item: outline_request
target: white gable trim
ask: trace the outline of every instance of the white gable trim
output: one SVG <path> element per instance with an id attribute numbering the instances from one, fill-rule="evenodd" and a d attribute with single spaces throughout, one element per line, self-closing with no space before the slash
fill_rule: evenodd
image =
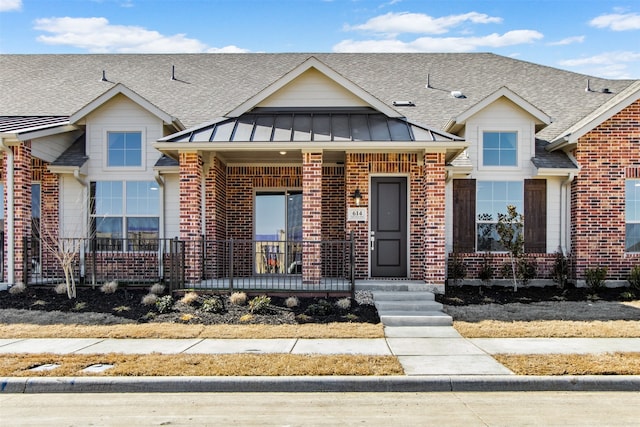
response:
<path id="1" fill-rule="evenodd" d="M 567 145 L 576 143 L 578 139 L 618 113 L 639 99 L 640 99 L 640 80 L 631 84 L 631 85 L 580 121 L 560 134 L 560 136 L 553 140 L 548 148 L 549 152 Z"/>
<path id="2" fill-rule="evenodd" d="M 517 94 L 504 86 L 486 97 L 456 117 L 449 121 L 445 127 L 445 130 L 450 131 L 465 124 L 468 119 L 479 112 L 503 97 L 509 100 L 532 116 L 536 120 L 538 124 L 546 126 L 552 123 L 551 117 Z"/>
<path id="3" fill-rule="evenodd" d="M 105 92 L 92 101 L 70 116 L 69 121 L 73 125 L 94 111 L 119 94 L 123 95 L 164 122 L 165 124 L 174 126 L 176 130 L 184 130 L 184 127 L 180 121 L 162 110 L 132 90 L 120 83 L 118 83 L 110 89 Z"/>
<path id="4" fill-rule="evenodd" d="M 314 57 L 310 57 L 304 62 L 258 93 L 241 104 L 233 110 L 226 114 L 227 117 L 234 118 L 238 117 L 254 108 L 257 105 L 308 70 L 314 68 L 327 77 L 358 97 L 378 111 L 390 117 L 405 117 L 397 111 L 381 101 Z"/>

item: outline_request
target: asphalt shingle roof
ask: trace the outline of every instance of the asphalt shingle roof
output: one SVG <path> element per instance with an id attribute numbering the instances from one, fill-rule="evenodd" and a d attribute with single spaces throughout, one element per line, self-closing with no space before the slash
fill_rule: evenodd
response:
<path id="1" fill-rule="evenodd" d="M 487 53 L 384 53 L 376 54 L 290 53 L 286 54 L 190 54 L 0 55 L 0 114 L 4 116 L 69 116 L 109 89 L 116 83 L 122 83 L 167 113 L 178 118 L 188 128 L 207 122 L 224 115 L 299 65 L 312 55 L 389 106 L 395 101 L 412 101 L 416 106 L 395 108 L 411 121 L 440 130 L 452 119 L 504 85 L 550 116 L 554 122 L 536 135 L 541 139 L 551 140 L 631 84 L 632 80 L 610 80 L 592 77 Z M 454 98 L 451 91 L 460 91 L 466 98 Z M 172 66 L 175 66 L 175 80 L 171 79 Z M 588 81 L 593 92 L 584 91 Z M 101 81 L 103 69 L 108 82 Z M 425 88 L 428 78 L 431 88 Z M 602 93 L 605 88 L 612 94 Z"/>

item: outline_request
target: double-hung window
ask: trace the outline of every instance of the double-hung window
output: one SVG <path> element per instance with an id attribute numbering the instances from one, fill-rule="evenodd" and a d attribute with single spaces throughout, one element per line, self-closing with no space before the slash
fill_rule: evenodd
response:
<path id="1" fill-rule="evenodd" d="M 497 231 L 498 213 L 507 214 L 507 205 L 513 205 L 519 213 L 523 212 L 523 181 L 477 181 L 476 206 L 476 227 L 477 251 L 503 251 L 505 250 L 499 239 Z"/>
<path id="2" fill-rule="evenodd" d="M 503 166 L 513 167 L 517 166 L 518 153 L 517 150 L 517 132 L 509 132 L 483 131 L 482 152 L 483 166 L 496 166 L 505 167 Z"/>
<path id="3" fill-rule="evenodd" d="M 143 148 L 142 143 L 142 132 L 131 132 L 107 131 L 107 167 L 142 167 Z"/>
<path id="4" fill-rule="evenodd" d="M 626 223 L 626 229 L 625 248 L 626 252 L 640 252 L 640 179 L 630 179 L 626 181 L 626 189 L 625 193 L 626 197 L 625 219 Z"/>
<path id="5" fill-rule="evenodd" d="M 159 236 L 159 212 L 160 206 L 158 186 L 155 181 L 100 181 L 91 183 L 91 196 L 92 230 L 98 244 L 98 249 L 109 250 L 156 250 Z"/>

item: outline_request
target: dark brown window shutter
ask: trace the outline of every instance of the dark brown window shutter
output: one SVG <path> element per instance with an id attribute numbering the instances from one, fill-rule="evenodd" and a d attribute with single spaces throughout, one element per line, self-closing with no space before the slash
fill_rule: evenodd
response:
<path id="1" fill-rule="evenodd" d="M 460 253 L 475 252 L 475 219 L 476 197 L 476 183 L 475 179 L 455 179 L 453 182 L 453 251 Z"/>
<path id="2" fill-rule="evenodd" d="M 525 252 L 530 253 L 546 253 L 546 237 L 547 231 L 546 227 L 547 221 L 547 205 L 546 194 L 547 182 L 543 179 L 527 179 L 524 183 L 524 236 Z"/>

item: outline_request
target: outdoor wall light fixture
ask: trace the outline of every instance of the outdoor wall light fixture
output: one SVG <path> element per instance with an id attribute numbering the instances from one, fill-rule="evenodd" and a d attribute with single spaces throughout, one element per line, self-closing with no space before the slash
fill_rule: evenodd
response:
<path id="1" fill-rule="evenodd" d="M 360 206 L 361 201 L 362 199 L 362 195 L 358 187 L 353 194 L 353 198 L 355 202 L 356 206 Z"/>

